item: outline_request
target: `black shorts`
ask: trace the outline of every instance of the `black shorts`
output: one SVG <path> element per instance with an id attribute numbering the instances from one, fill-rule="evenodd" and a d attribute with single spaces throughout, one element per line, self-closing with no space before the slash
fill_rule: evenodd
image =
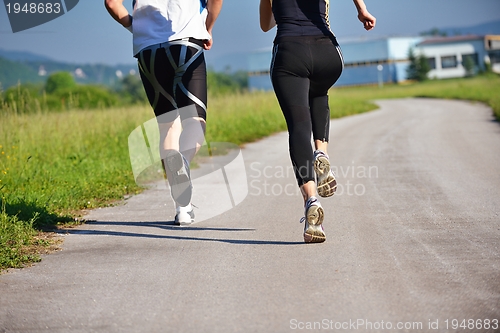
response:
<path id="1" fill-rule="evenodd" d="M 273 54 L 271 69 L 271 75 L 274 85 L 284 85 L 286 90 L 290 92 L 289 97 L 297 96 L 293 90 L 299 90 L 302 88 L 294 87 L 294 78 L 301 78 L 306 79 L 310 84 L 308 91 L 311 96 L 326 96 L 328 91 L 339 78 L 343 70 L 344 65 L 342 53 L 335 37 L 331 36 L 297 36 L 293 37 L 282 37 L 274 43 Z"/>
<path id="2" fill-rule="evenodd" d="M 181 109 L 191 105 L 195 105 L 196 111 L 195 115 L 206 120 L 207 96 L 207 86 L 206 65 L 203 50 L 203 41 L 190 38 L 153 45 L 142 50 L 136 55 L 138 62 L 141 78 L 149 101 L 159 121 L 166 117 L 158 117 L 174 110 L 178 110 L 182 120 L 192 116 L 192 112 L 184 113 Z"/>

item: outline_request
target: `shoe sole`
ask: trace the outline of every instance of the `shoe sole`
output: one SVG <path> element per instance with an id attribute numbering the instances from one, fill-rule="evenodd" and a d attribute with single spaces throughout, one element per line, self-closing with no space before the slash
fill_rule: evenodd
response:
<path id="1" fill-rule="evenodd" d="M 337 188 L 337 183 L 335 178 L 331 170 L 329 159 L 323 156 L 319 156 L 315 161 L 314 166 L 318 179 L 317 189 L 319 196 L 324 197 L 328 197 L 333 196 Z"/>
<path id="2" fill-rule="evenodd" d="M 181 221 L 175 220 L 177 221 L 174 221 L 176 225 L 182 226 L 186 226 L 190 225 L 196 221 L 192 220 L 188 222 Z"/>
<path id="3" fill-rule="evenodd" d="M 181 226 L 188 226 L 192 224 L 193 223 L 195 222 L 193 221 L 191 222 L 179 222 L 178 225 Z"/>
<path id="4" fill-rule="evenodd" d="M 324 212 L 322 207 L 318 206 L 311 206 L 307 212 L 306 220 L 307 226 L 303 236 L 306 243 L 320 243 L 326 241 L 326 236 L 324 231 L 321 226 L 324 218 Z"/>
<path id="5" fill-rule="evenodd" d="M 187 174 L 183 173 L 179 174 L 179 172 L 184 166 L 184 162 L 182 156 L 179 152 L 170 152 L 165 159 L 166 166 L 171 173 L 172 174 L 172 178 L 169 182 L 171 189 L 172 195 L 175 201 L 182 206 L 186 206 L 190 203 L 192 194 L 192 187 L 190 178 Z"/>
<path id="6" fill-rule="evenodd" d="M 174 222 L 176 225 L 185 226 L 190 225 L 195 222 L 194 213 L 193 214 L 189 214 L 188 212 L 189 218 L 185 220 L 180 220 L 178 214 L 176 214 L 174 221 Z"/>

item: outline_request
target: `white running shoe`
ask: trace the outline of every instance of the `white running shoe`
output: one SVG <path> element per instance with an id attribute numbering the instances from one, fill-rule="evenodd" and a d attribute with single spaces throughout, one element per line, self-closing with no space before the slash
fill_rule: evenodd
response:
<path id="1" fill-rule="evenodd" d="M 320 243 L 326 241 L 326 236 L 322 225 L 324 218 L 324 211 L 320 203 L 316 197 L 311 197 L 306 201 L 305 210 L 305 217 L 301 218 L 301 223 L 305 222 L 304 232 L 303 236 L 306 243 Z"/>
<path id="2" fill-rule="evenodd" d="M 337 187 L 337 183 L 335 177 L 335 175 L 331 169 L 329 158 L 324 152 L 320 150 L 316 150 L 314 153 L 314 168 L 316 173 L 317 179 L 317 188 L 318 194 L 322 197 L 328 197 L 333 196 L 335 192 Z"/>
<path id="3" fill-rule="evenodd" d="M 172 196 L 176 203 L 181 206 L 187 206 L 191 202 L 192 190 L 192 185 L 190 177 L 190 172 L 189 163 L 180 152 L 173 150 L 168 150 L 164 159 L 166 168 L 167 176 L 171 190 Z"/>
<path id="4" fill-rule="evenodd" d="M 193 208 L 191 204 L 188 204 L 190 205 L 184 207 L 180 206 L 177 206 L 176 209 L 175 224 L 183 226 L 184 225 L 189 225 L 195 221 L 194 217 L 195 217 Z"/>

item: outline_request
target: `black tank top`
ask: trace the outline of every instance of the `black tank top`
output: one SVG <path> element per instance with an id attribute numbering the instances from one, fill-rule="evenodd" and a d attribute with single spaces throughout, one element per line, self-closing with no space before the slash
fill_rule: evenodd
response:
<path id="1" fill-rule="evenodd" d="M 318 35 L 333 36 L 333 33 L 331 32 L 328 14 L 330 0 L 272 0 L 272 11 L 277 24 L 277 31 L 276 40 L 285 36 L 313 36 Z"/>

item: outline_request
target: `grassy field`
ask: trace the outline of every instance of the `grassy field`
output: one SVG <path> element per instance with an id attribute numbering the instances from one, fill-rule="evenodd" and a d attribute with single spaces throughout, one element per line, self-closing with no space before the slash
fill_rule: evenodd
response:
<path id="1" fill-rule="evenodd" d="M 127 194 L 140 191 L 133 179 L 128 160 L 127 139 L 129 132 L 149 117 L 149 108 L 145 106 L 141 108 L 79 111 L 73 111 L 62 113 L 40 113 L 28 115 L 2 115 L 0 126 L 0 267 L 18 267 L 37 258 L 25 255 L 26 249 L 31 247 L 39 240 L 41 235 L 35 231 L 51 229 L 57 224 L 72 222 L 80 210 L 102 206 Z M 23 237 L 11 237 L 15 234 L 23 235 Z"/>
<path id="2" fill-rule="evenodd" d="M 128 107 L 103 110 L 82 110 L 59 113 L 38 113 L 29 115 L 3 114 L 0 124 L 0 268 L 17 267 L 39 260 L 39 248 L 53 243 L 39 232 L 64 223 L 72 223 L 82 210 L 109 205 L 127 195 L 140 192 L 141 188 L 135 184 L 130 166 L 127 143 L 128 136 L 133 129 L 153 117 L 149 106 Z M 370 86 L 332 89 L 330 96 L 331 116 L 336 118 L 372 110 L 377 107 L 370 100 L 388 98 L 417 97 L 432 97 L 462 99 L 481 101 L 492 107 L 498 120 L 500 117 L 500 76 L 491 75 L 467 79 L 436 81 L 406 85 Z M 213 96 L 209 101 L 207 141 L 242 144 L 287 129 L 273 92 L 257 92 L 234 95 Z"/>
<path id="3" fill-rule="evenodd" d="M 493 74 L 486 75 L 473 78 L 446 80 L 434 80 L 418 83 L 403 85 L 391 85 L 380 88 L 371 86 L 351 88 L 343 88 L 333 89 L 330 95 L 330 104 L 333 109 L 347 110 L 352 107 L 353 111 L 360 110 L 367 106 L 366 102 L 371 100 L 391 98 L 420 97 L 467 100 L 483 102 L 491 107 L 497 120 L 500 120 L 500 80 L 500 76 Z"/>

